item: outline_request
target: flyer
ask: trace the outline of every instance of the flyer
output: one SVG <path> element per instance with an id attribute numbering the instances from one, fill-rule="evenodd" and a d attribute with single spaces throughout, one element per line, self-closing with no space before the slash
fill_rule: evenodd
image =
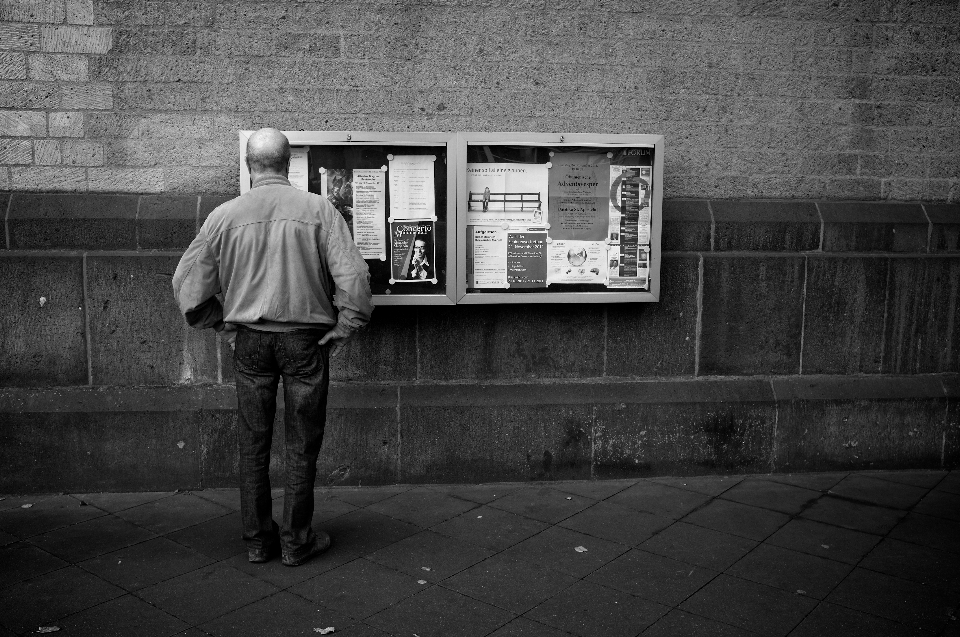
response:
<path id="1" fill-rule="evenodd" d="M 602 241 L 579 241 L 555 240 L 547 244 L 548 267 L 547 276 L 547 284 L 562 283 L 606 283 L 609 269 L 607 244 Z"/>
<path id="2" fill-rule="evenodd" d="M 431 220 L 435 218 L 434 166 L 436 159 L 436 155 L 397 155 L 389 160 L 389 178 L 390 216 L 394 219 L 424 219 Z"/>
<path id="3" fill-rule="evenodd" d="M 467 163 L 467 224 L 507 223 L 513 225 L 546 225 L 546 201 L 550 172 L 545 164 L 500 163 Z"/>
<path id="4" fill-rule="evenodd" d="M 614 255 L 611 251 L 609 279 L 607 284 L 608 288 L 618 288 L 649 289 L 650 252 L 648 247 L 636 248 L 631 249 L 621 246 L 619 255 Z"/>
<path id="5" fill-rule="evenodd" d="M 549 234 L 552 239 L 586 241 L 602 241 L 609 236 L 609 212 L 610 170 L 609 163 L 585 164 L 583 156 L 568 153 L 554 155 L 553 165 L 549 172 L 549 203 L 548 210 L 550 227 Z"/>
<path id="6" fill-rule="evenodd" d="M 354 206 L 353 185 L 352 181 L 353 177 L 351 169 L 326 169 L 321 176 L 321 196 L 327 198 L 338 210 L 347 222 L 352 234 L 354 231 L 353 222 Z"/>
<path id="7" fill-rule="evenodd" d="M 385 231 L 385 173 L 379 169 L 354 169 L 352 173 L 353 213 L 353 237 L 364 259 L 375 259 L 386 260 Z"/>
<path id="8" fill-rule="evenodd" d="M 467 282 L 469 288 L 505 288 L 507 283 L 507 231 L 499 226 L 469 226 L 468 236 L 467 275 Z"/>
<path id="9" fill-rule="evenodd" d="M 390 223 L 391 245 L 391 283 L 402 282 L 426 282 L 437 283 L 435 264 L 435 230 L 433 221 L 399 221 Z"/>
<path id="10" fill-rule="evenodd" d="M 547 233 L 543 230 L 531 228 L 526 231 L 510 231 L 507 236 L 506 265 L 506 279 L 510 288 L 542 288 L 547 286 L 547 260 L 546 245 Z"/>
<path id="11" fill-rule="evenodd" d="M 291 155 L 289 167 L 288 180 L 293 187 L 303 191 L 308 191 L 308 149 L 305 147 L 291 147 Z"/>

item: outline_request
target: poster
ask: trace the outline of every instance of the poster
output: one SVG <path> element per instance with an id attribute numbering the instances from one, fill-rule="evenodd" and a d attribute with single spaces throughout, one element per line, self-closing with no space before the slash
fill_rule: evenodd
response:
<path id="1" fill-rule="evenodd" d="M 549 172 L 549 202 L 548 211 L 550 227 L 549 234 L 552 239 L 587 241 L 602 241 L 608 238 L 609 232 L 610 163 L 586 163 L 586 156 L 567 153 L 554 155 L 553 165 Z"/>
<path id="2" fill-rule="evenodd" d="M 542 164 L 502 163 L 467 163 L 467 224 L 507 223 L 514 225 L 543 225 L 547 222 L 546 215 L 549 174 L 547 166 Z"/>
<path id="3" fill-rule="evenodd" d="M 435 264 L 435 229 L 433 221 L 396 221 L 390 223 L 391 247 L 391 276 L 390 283 L 403 282 L 425 282 L 437 283 Z"/>
<path id="4" fill-rule="evenodd" d="M 500 226 L 468 226 L 467 285 L 472 288 L 505 288 L 507 281 L 507 231 Z"/>
<path id="5" fill-rule="evenodd" d="M 303 191 L 308 191 L 308 149 L 305 147 L 291 147 L 291 155 L 289 168 L 288 179 L 291 185 L 296 188 Z"/>
<path id="6" fill-rule="evenodd" d="M 547 233 L 533 228 L 526 231 L 510 231 L 507 236 L 506 263 L 506 274 L 507 282 L 511 288 L 542 288 L 547 286 L 547 262 L 546 245 Z"/>
<path id="7" fill-rule="evenodd" d="M 436 160 L 436 155 L 395 155 L 389 162 L 390 217 L 394 219 L 435 219 L 434 165 Z"/>
<path id="8" fill-rule="evenodd" d="M 364 259 L 373 259 L 386 260 L 385 232 L 385 173 L 379 169 L 354 169 L 352 173 L 353 237 Z"/>
<path id="9" fill-rule="evenodd" d="M 325 169 L 321 177 L 321 196 L 327 198 L 337 209 L 347 222 L 352 234 L 354 232 L 353 217 L 354 211 L 353 182 L 352 184 L 353 175 L 351 169 Z"/>
<path id="10" fill-rule="evenodd" d="M 608 288 L 618 288 L 649 289 L 650 251 L 648 247 L 636 248 L 625 248 L 621 246 L 618 254 L 611 250 L 609 277 L 607 284 Z"/>
<path id="11" fill-rule="evenodd" d="M 554 240 L 546 244 L 548 261 L 547 280 L 548 284 L 557 283 L 597 283 L 602 284 L 607 281 L 609 268 L 607 244 L 603 241 L 580 241 Z"/>

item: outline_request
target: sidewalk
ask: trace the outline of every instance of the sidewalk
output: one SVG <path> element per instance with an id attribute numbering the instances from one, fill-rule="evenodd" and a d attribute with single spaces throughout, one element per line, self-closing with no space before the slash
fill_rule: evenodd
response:
<path id="1" fill-rule="evenodd" d="M 37 633 L 39 627 L 58 627 L 57 636 L 289 636 L 321 634 L 315 630 L 334 626 L 336 636 L 597 636 L 709 636 L 788 635 L 794 637 L 932 635 L 960 637 L 960 471 L 663 478 L 641 480 L 318 489 L 315 525 L 334 536 L 331 551 L 299 568 L 249 564 L 241 541 L 237 490 L 5 497 L 0 504 L 0 636 Z"/>

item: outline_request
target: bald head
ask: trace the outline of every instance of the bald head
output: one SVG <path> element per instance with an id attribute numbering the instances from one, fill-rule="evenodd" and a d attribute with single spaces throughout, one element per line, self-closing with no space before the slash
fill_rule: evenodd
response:
<path id="1" fill-rule="evenodd" d="M 247 150 L 246 161 L 251 174 L 266 173 L 274 173 L 286 175 L 288 170 L 291 153 L 289 141 L 281 131 L 273 128 L 262 128 L 251 135 L 247 142 Z"/>

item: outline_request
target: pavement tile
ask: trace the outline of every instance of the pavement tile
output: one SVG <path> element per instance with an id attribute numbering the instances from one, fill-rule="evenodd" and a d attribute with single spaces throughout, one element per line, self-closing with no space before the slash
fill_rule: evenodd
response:
<path id="1" fill-rule="evenodd" d="M 106 515 L 106 512 L 94 506 L 81 506 L 78 501 L 68 496 L 55 496 L 37 502 L 27 509 L 19 507 L 0 511 L 0 530 L 23 539 Z"/>
<path id="2" fill-rule="evenodd" d="M 652 624 L 670 609 L 666 606 L 619 591 L 585 581 L 580 581 L 525 614 L 525 617 L 583 637 L 633 637 L 646 627 Z"/>
<path id="3" fill-rule="evenodd" d="M 936 490 L 948 491 L 948 492 L 960 494 L 960 470 L 953 470 L 936 485 Z"/>
<path id="4" fill-rule="evenodd" d="M 213 563 L 212 559 L 164 538 L 157 538 L 85 561 L 78 564 L 84 569 L 100 577 L 129 591 L 135 591 L 207 566 Z"/>
<path id="5" fill-rule="evenodd" d="M 367 506 L 369 510 L 426 528 L 431 527 L 471 509 L 476 508 L 477 504 L 442 493 L 424 489 L 413 489 Z"/>
<path id="6" fill-rule="evenodd" d="M 503 626 L 489 635 L 489 637 L 569 637 L 570 633 L 552 628 L 538 622 L 533 621 L 523 617 L 518 617 L 509 623 Z"/>
<path id="7" fill-rule="evenodd" d="M 205 489 L 190 492 L 194 495 L 211 501 L 233 510 L 239 511 L 241 507 L 239 488 L 222 488 L 220 489 Z"/>
<path id="8" fill-rule="evenodd" d="M 281 591 L 221 616 L 201 625 L 202 630 L 216 637 L 313 637 L 317 635 L 316 628 L 334 627 L 337 636 L 357 620 L 339 611 L 318 605 L 288 592 Z"/>
<path id="9" fill-rule="evenodd" d="M 647 480 L 665 485 L 688 490 L 715 497 L 725 492 L 743 480 L 745 476 L 734 476 L 711 475 L 707 476 L 674 477 L 672 476 L 653 478 Z"/>
<path id="10" fill-rule="evenodd" d="M 956 595 L 938 588 L 917 583 L 860 568 L 856 568 L 828 597 L 826 601 L 858 610 L 912 626 L 932 631 L 940 631 L 948 621 L 948 613 L 957 603 Z"/>
<path id="11" fill-rule="evenodd" d="M 20 541 L 17 537 L 6 532 L 0 531 L 0 547 L 6 546 L 13 543 Z"/>
<path id="12" fill-rule="evenodd" d="M 724 570 L 737 561 L 757 545 L 757 541 L 681 522 L 677 522 L 638 546 L 641 549 L 691 564 L 719 571 Z"/>
<path id="13" fill-rule="evenodd" d="M 857 564 L 880 540 L 879 536 L 800 518 L 796 518 L 789 522 L 764 542 L 777 546 L 850 564 Z"/>
<path id="14" fill-rule="evenodd" d="M 674 522 L 672 518 L 630 509 L 605 502 L 599 502 L 587 509 L 561 522 L 560 526 L 583 533 L 629 546 L 633 546 L 642 542 Z"/>
<path id="15" fill-rule="evenodd" d="M 748 478 L 722 494 L 721 499 L 734 501 L 739 503 L 772 510 L 791 515 L 797 514 L 807 505 L 821 496 L 821 492 L 804 488 L 763 479 L 752 479 Z"/>
<path id="16" fill-rule="evenodd" d="M 834 589 L 853 568 L 851 565 L 767 544 L 761 544 L 725 572 L 730 575 L 779 588 L 788 592 L 805 595 L 821 600 Z"/>
<path id="17" fill-rule="evenodd" d="M 930 547 L 936 549 L 960 554 L 960 523 L 954 521 L 916 513 L 910 513 L 889 533 L 889 537 Z"/>
<path id="18" fill-rule="evenodd" d="M 799 625 L 789 636 L 794 637 L 906 637 L 915 635 L 915 631 L 911 628 L 892 621 L 840 606 L 824 602 L 818 605 Z"/>
<path id="19" fill-rule="evenodd" d="M 757 634 L 745 630 L 677 609 L 674 609 L 662 617 L 652 626 L 643 632 L 643 637 L 752 637 Z"/>
<path id="20" fill-rule="evenodd" d="M 493 551 L 466 543 L 431 531 L 425 531 L 403 539 L 368 555 L 369 559 L 380 564 L 431 582 L 437 582 L 457 573 L 493 555 Z"/>
<path id="21" fill-rule="evenodd" d="M 926 547 L 886 537 L 860 562 L 859 567 L 942 588 L 960 591 L 960 554 L 939 551 Z M 960 596 L 956 599 L 960 604 Z"/>
<path id="22" fill-rule="evenodd" d="M 627 551 L 629 547 L 558 527 L 552 527 L 504 551 L 503 555 L 531 562 L 566 573 L 575 577 L 581 578 Z M 578 546 L 587 550 L 577 551 Z"/>
<path id="23" fill-rule="evenodd" d="M 489 558 L 445 580 L 443 586 L 478 600 L 519 614 L 523 613 L 575 583 L 578 579 L 543 566 L 500 554 Z"/>
<path id="24" fill-rule="evenodd" d="M 277 592 L 278 588 L 223 564 L 214 564 L 176 577 L 161 583 L 139 590 L 136 594 L 149 603 L 177 617 L 194 625 L 206 622 Z"/>
<path id="25" fill-rule="evenodd" d="M 915 512 L 956 521 L 960 521 L 960 494 L 955 494 L 943 491 L 931 491 L 914 507 L 913 511 Z"/>
<path id="26" fill-rule="evenodd" d="M 927 488 L 920 487 L 879 479 L 861 474 L 853 474 L 848 476 L 828 492 L 832 495 L 898 509 L 909 509 L 919 502 L 927 492 Z"/>
<path id="27" fill-rule="evenodd" d="M 873 473 L 867 472 L 860 474 L 867 477 L 890 481 L 913 486 L 929 489 L 933 488 L 939 483 L 950 473 L 946 471 L 927 470 L 925 471 L 885 471 Z"/>
<path id="28" fill-rule="evenodd" d="M 26 579 L 36 577 L 67 566 L 67 562 L 43 550 L 25 542 L 10 544 L 0 549 L 0 589 L 8 587 Z"/>
<path id="29" fill-rule="evenodd" d="M 680 605 L 681 609 L 765 635 L 786 636 L 816 605 L 816 600 L 768 586 L 725 575 L 720 575 Z"/>
<path id="30" fill-rule="evenodd" d="M 365 507 L 369 505 L 394 496 L 412 488 L 408 486 L 385 486 L 383 487 L 333 487 L 328 490 L 329 495 L 343 501 L 358 507 Z"/>
<path id="31" fill-rule="evenodd" d="M 65 617 L 123 595 L 125 591 L 75 566 L 68 566 L 0 591 L 0 608 L 5 609 L 0 615 L 0 624 L 17 633 L 33 632 L 40 626 L 48 626 Z"/>
<path id="32" fill-rule="evenodd" d="M 65 560 L 75 563 L 151 539 L 155 537 L 151 532 L 129 523 L 113 515 L 105 515 L 94 519 L 61 528 L 30 538 L 29 542 Z"/>
<path id="33" fill-rule="evenodd" d="M 566 493 L 578 495 L 596 500 L 603 500 L 637 483 L 637 479 L 630 479 L 626 480 L 581 480 L 563 481 L 549 484 L 553 488 Z"/>
<path id="34" fill-rule="evenodd" d="M 664 604 L 671 606 L 676 606 L 699 589 L 716 576 L 719 572 L 640 550 L 631 550 L 587 576 L 586 580 Z"/>
<path id="35" fill-rule="evenodd" d="M 581 496 L 568 494 L 554 489 L 542 487 L 523 487 L 489 503 L 493 507 L 508 511 L 547 523 L 554 524 L 594 504 L 595 500 Z"/>
<path id="36" fill-rule="evenodd" d="M 245 551 L 221 562 L 224 564 L 277 587 L 281 589 L 285 589 L 359 559 L 358 555 L 339 546 L 334 539 L 331 548 L 319 556 L 315 557 L 299 567 L 291 568 L 282 566 L 278 558 L 266 563 L 250 563 Z"/>
<path id="37" fill-rule="evenodd" d="M 329 608 L 345 613 L 350 616 L 361 619 L 371 616 L 424 589 L 424 585 L 418 584 L 418 578 L 361 558 L 342 565 L 319 576 L 314 577 L 290 587 L 288 591 Z"/>
<path id="38" fill-rule="evenodd" d="M 366 623 L 396 635 L 417 635 L 421 637 L 482 637 L 515 618 L 511 613 L 438 586 L 432 586 L 418 594 L 401 601 L 367 619 Z"/>
<path id="39" fill-rule="evenodd" d="M 131 594 L 127 594 L 63 619 L 57 622 L 65 635 L 71 636 L 76 635 L 116 636 L 135 635 L 139 637 L 168 637 L 188 629 L 189 625 L 167 613 L 154 607 Z"/>
<path id="40" fill-rule="evenodd" d="M 191 549 L 218 561 L 227 559 L 242 552 L 246 557 L 246 547 L 242 539 L 242 525 L 239 511 L 169 533 L 165 537 Z"/>
<path id="41" fill-rule="evenodd" d="M 652 482 L 641 482 L 605 500 L 606 502 L 637 510 L 677 519 L 682 517 L 711 499 L 708 495 Z"/>
<path id="42" fill-rule="evenodd" d="M 174 492 L 139 492 L 137 493 L 98 493 L 74 494 L 73 497 L 95 507 L 112 513 L 151 502 L 174 495 Z"/>
<path id="43" fill-rule="evenodd" d="M 856 530 L 879 535 L 884 535 L 892 529 L 905 514 L 903 511 L 867 504 L 862 504 L 834 497 L 824 496 L 800 514 L 801 517 Z"/>
<path id="44" fill-rule="evenodd" d="M 764 540 L 789 521 L 789 517 L 781 513 L 739 503 L 717 499 L 686 516 L 683 521 L 689 523 L 756 540 Z"/>
<path id="45" fill-rule="evenodd" d="M 357 622 L 342 630 L 338 628 L 336 630 L 336 637 L 392 637 L 387 633 L 362 622 Z"/>
<path id="46" fill-rule="evenodd" d="M 361 555 L 365 555 L 421 531 L 421 527 L 364 509 L 360 509 L 328 521 L 323 529 L 330 534 L 338 546 Z"/>
<path id="47" fill-rule="evenodd" d="M 185 493 L 182 493 L 116 512 L 116 516 L 161 535 L 232 513 L 230 509 L 200 497 Z"/>
<path id="48" fill-rule="evenodd" d="M 775 473 L 765 477 L 769 480 L 818 491 L 825 492 L 837 484 L 849 474 L 845 473 L 815 473 L 785 474 Z"/>
<path id="49" fill-rule="evenodd" d="M 68 495 L 60 494 L 29 494 L 27 495 L 12 495 L 0 496 L 0 512 L 13 509 L 20 509 L 25 505 L 29 505 L 28 509 L 33 508 L 39 509 L 60 508 L 73 508 L 79 504 L 77 500 Z"/>
<path id="50" fill-rule="evenodd" d="M 492 484 L 468 485 L 430 485 L 426 487 L 440 492 L 446 493 L 451 496 L 480 504 L 486 504 L 498 498 L 501 498 L 519 488 L 522 485 L 510 483 L 496 483 Z"/>
<path id="51" fill-rule="evenodd" d="M 433 527 L 432 531 L 472 544 L 495 550 L 503 550 L 548 528 L 548 524 L 506 511 L 486 506 L 480 506 Z"/>
<path id="52" fill-rule="evenodd" d="M 325 490 L 316 490 L 314 498 L 314 514 L 312 520 L 314 528 L 318 527 L 320 523 L 351 512 L 359 508 L 355 505 L 351 504 L 335 497 Z"/>

